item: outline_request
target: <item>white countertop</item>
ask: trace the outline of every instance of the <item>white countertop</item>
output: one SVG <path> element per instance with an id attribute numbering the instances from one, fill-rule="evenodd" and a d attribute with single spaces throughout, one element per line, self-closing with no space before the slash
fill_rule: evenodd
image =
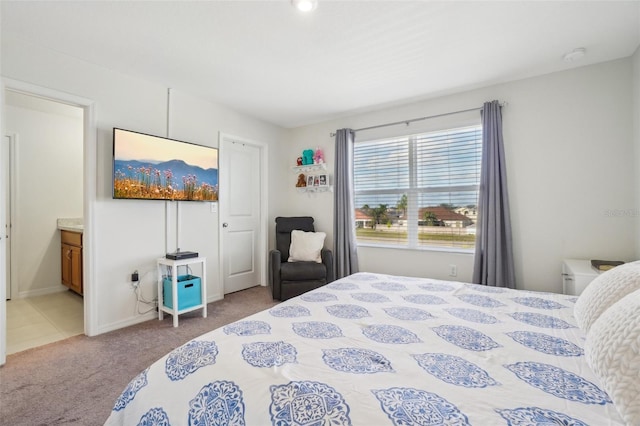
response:
<path id="1" fill-rule="evenodd" d="M 84 228 L 83 223 L 83 218 L 58 218 L 57 221 L 57 227 L 59 230 L 63 230 L 72 232 L 83 233 Z"/>

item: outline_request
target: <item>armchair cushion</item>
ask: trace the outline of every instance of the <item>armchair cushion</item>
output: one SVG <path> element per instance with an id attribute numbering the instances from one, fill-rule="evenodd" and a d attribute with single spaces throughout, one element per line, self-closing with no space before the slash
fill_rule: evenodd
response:
<path id="1" fill-rule="evenodd" d="M 325 280 L 327 276 L 327 268 L 323 263 L 309 262 L 289 262 L 281 264 L 280 277 L 282 281 L 293 281 L 316 280 Z"/>
<path id="2" fill-rule="evenodd" d="M 323 249 L 326 233 L 322 232 L 308 232 L 297 230 L 293 230 L 291 233 L 291 245 L 290 245 L 288 262 L 311 262 L 322 263 L 321 250 Z"/>

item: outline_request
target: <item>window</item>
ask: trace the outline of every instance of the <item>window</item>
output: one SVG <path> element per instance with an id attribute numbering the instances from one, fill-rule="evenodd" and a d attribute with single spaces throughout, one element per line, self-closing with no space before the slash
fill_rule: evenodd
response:
<path id="1" fill-rule="evenodd" d="M 416 248 L 436 247 L 445 248 L 473 249 L 475 245 L 475 230 L 480 174 L 482 126 L 474 126 L 382 140 L 356 142 L 354 146 L 354 180 L 356 235 L 359 244 L 389 245 Z"/>

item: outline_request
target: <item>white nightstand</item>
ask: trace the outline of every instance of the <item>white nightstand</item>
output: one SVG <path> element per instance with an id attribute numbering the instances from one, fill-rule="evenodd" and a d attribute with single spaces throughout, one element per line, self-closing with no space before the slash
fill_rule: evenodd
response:
<path id="1" fill-rule="evenodd" d="M 206 257 L 198 257 L 196 258 L 190 258 L 179 260 L 173 260 L 165 258 L 161 258 L 157 259 L 158 278 L 158 316 L 159 320 L 163 320 L 163 312 L 173 315 L 173 326 L 178 328 L 178 316 L 183 313 L 189 312 L 194 310 L 201 309 L 203 318 L 207 318 L 206 267 Z M 178 286 L 178 267 L 183 266 L 194 265 L 200 263 L 202 273 L 200 285 L 200 303 L 195 304 L 186 308 L 180 309 Z M 171 295 L 172 307 L 165 306 L 163 298 L 163 283 L 165 276 L 163 276 L 163 267 L 171 267 Z"/>
<path id="2" fill-rule="evenodd" d="M 571 259 L 564 259 L 562 267 L 563 294 L 579 296 L 584 290 L 590 282 L 598 276 L 600 272 L 591 266 L 591 260 Z"/>

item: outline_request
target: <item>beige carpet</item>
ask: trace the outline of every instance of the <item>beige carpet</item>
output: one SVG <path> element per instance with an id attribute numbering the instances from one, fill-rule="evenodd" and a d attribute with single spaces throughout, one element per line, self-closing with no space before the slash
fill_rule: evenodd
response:
<path id="1" fill-rule="evenodd" d="M 163 321 L 153 320 L 95 337 L 77 336 L 44 346 L 9 355 L 5 366 L 0 368 L 0 425 L 59 425 L 63 424 L 92 425 L 102 425 L 108 417 L 116 399 L 132 378 L 148 366 L 174 348 L 199 335 L 275 305 L 268 288 L 255 287 L 241 292 L 226 295 L 224 300 L 208 304 L 208 318 L 201 318 L 201 311 L 180 315 L 179 328 L 173 328 L 171 315 L 166 315 Z"/>

